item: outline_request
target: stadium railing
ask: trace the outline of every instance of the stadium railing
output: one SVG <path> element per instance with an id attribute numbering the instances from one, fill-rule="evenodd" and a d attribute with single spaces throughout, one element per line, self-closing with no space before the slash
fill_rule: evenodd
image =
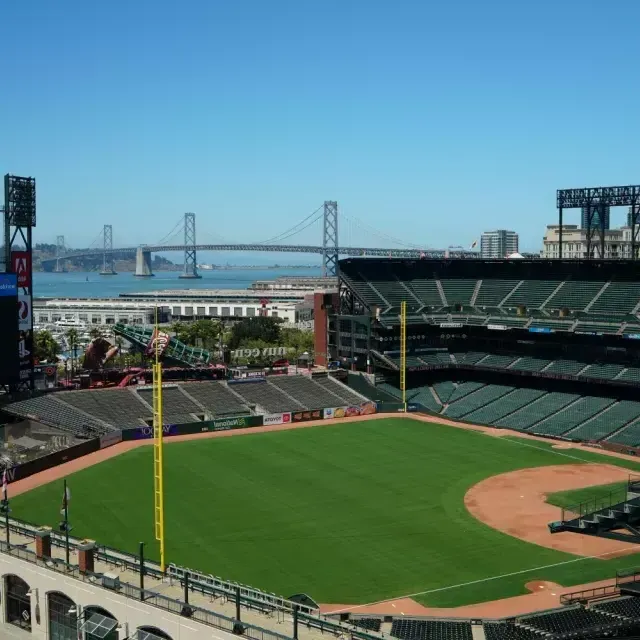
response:
<path id="1" fill-rule="evenodd" d="M 613 584 L 595 588 L 583 590 L 566 594 L 561 594 L 560 599 L 560 603 L 563 605 L 567 605 L 579 603 L 585 603 L 594 600 L 603 599 L 618 596 L 620 591 L 617 585 Z"/>

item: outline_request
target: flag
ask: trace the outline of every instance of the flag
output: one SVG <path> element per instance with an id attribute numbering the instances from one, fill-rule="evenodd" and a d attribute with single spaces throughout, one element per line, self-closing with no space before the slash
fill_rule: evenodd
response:
<path id="1" fill-rule="evenodd" d="M 477 240 L 474 240 L 471 245 L 470 248 L 470 249 L 474 249 L 477 245 Z"/>
<path id="2" fill-rule="evenodd" d="M 62 505 L 61 512 L 60 510 L 61 515 L 65 515 L 66 511 L 68 510 L 68 506 L 70 499 L 71 495 L 70 494 L 70 490 L 67 485 L 65 492 L 64 490 L 63 494 Z"/>
<path id="3" fill-rule="evenodd" d="M 7 473 L 6 468 L 3 473 L 2 480 L 2 492 L 3 500 L 7 500 L 7 494 L 8 484 Z"/>

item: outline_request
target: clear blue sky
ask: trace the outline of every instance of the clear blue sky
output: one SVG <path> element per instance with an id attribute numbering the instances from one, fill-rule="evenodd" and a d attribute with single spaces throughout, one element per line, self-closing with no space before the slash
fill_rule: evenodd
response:
<path id="1" fill-rule="evenodd" d="M 33 0 L 3 3 L 0 54 L 3 63 L 3 89 L 0 98 L 0 171 L 38 178 L 38 241 L 52 241 L 63 232 L 70 247 L 88 245 L 106 222 L 113 224 L 116 244 L 153 243 L 169 232 L 183 211 L 196 211 L 200 240 L 260 241 L 287 229 L 328 199 L 338 200 L 342 212 L 397 238 L 427 246 L 467 245 L 485 229 L 510 227 L 521 233 L 521 248 L 539 250 L 545 224 L 554 222 L 556 188 L 639 182 L 640 108 L 638 81 L 640 2 L 636 0 L 528 0 L 383 0 L 220 0 L 146 1 Z M 344 243 L 382 244 L 345 221 L 340 232 Z M 301 242 L 321 243 L 318 226 L 298 237 Z"/>

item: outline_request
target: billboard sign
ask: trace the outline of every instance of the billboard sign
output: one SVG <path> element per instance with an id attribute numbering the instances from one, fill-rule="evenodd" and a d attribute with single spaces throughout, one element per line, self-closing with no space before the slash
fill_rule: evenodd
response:
<path id="1" fill-rule="evenodd" d="M 19 330 L 24 331 L 32 329 L 32 300 L 30 294 L 24 294 L 20 293 L 18 296 L 18 316 Z"/>
<path id="2" fill-rule="evenodd" d="M 171 338 L 167 333 L 154 329 L 151 339 L 144 354 L 150 357 L 155 356 L 157 348 L 158 357 L 161 357 L 168 346 Z"/>
<path id="3" fill-rule="evenodd" d="M 365 402 L 359 405 L 329 408 L 324 409 L 323 414 L 324 419 L 337 419 L 375 414 L 377 410 L 377 406 L 375 402 Z"/>
<path id="4" fill-rule="evenodd" d="M 33 334 L 31 330 L 19 331 L 18 347 L 19 369 L 19 377 L 20 381 L 27 381 L 31 378 L 33 370 Z"/>
<path id="5" fill-rule="evenodd" d="M 17 286 L 21 288 L 31 289 L 32 277 L 31 253 L 27 251 L 11 251 L 11 260 L 12 270 L 17 276 Z"/>
<path id="6" fill-rule="evenodd" d="M 309 421 L 314 420 L 319 420 L 323 418 L 323 410 L 314 410 L 312 411 L 307 411 L 295 412 L 291 414 L 291 418 L 294 423 Z"/>
<path id="7" fill-rule="evenodd" d="M 279 414 L 267 414 L 263 416 L 263 425 L 265 426 L 287 424 L 291 423 L 291 413 L 283 413 Z"/>
<path id="8" fill-rule="evenodd" d="M 12 273 L 1 273 L 0 278 L 0 384 L 15 384 L 19 382 L 20 376 L 19 352 L 24 354 L 24 350 L 19 348 L 20 342 L 20 333 L 18 329 L 18 320 L 17 313 L 18 297 L 17 276 Z"/>

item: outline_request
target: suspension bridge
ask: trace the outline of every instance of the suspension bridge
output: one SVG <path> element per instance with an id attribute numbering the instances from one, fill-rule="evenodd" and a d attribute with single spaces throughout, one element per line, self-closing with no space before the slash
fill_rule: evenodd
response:
<path id="1" fill-rule="evenodd" d="M 198 244 L 196 240 L 196 218 L 194 213 L 185 213 L 173 230 L 158 243 L 127 247 L 113 247 L 113 225 L 105 224 L 97 239 L 90 248 L 79 250 L 67 250 L 63 235 L 57 236 L 56 257 L 41 262 L 46 271 L 63 271 L 66 260 L 103 256 L 102 275 L 115 275 L 114 264 L 115 258 L 136 258 L 135 277 L 153 277 L 151 254 L 155 253 L 184 252 L 184 268 L 181 278 L 199 278 L 197 258 L 197 252 L 221 252 L 225 251 L 250 252 L 297 253 L 322 255 L 322 274 L 328 276 L 336 276 L 339 256 L 349 257 L 368 256 L 372 257 L 421 258 L 473 258 L 479 255 L 475 252 L 462 250 L 459 246 L 452 250 L 434 250 L 403 242 L 377 232 L 361 221 L 348 218 L 348 222 L 359 229 L 400 247 L 375 247 L 341 246 L 338 241 L 338 205 L 334 200 L 326 202 L 303 220 L 286 231 L 268 240 L 255 243 L 232 243 L 220 241 Z M 322 245 L 288 244 L 284 243 L 317 223 L 322 223 Z M 176 232 L 182 236 L 181 242 L 175 242 Z"/>

